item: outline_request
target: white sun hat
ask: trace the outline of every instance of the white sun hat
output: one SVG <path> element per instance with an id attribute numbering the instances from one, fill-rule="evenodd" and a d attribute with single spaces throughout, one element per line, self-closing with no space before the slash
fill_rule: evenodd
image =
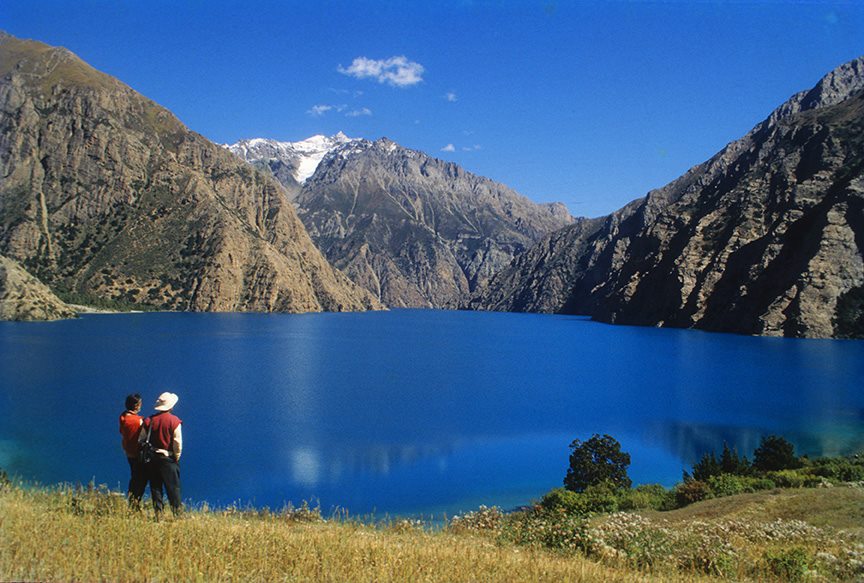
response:
<path id="1" fill-rule="evenodd" d="M 163 392 L 158 398 L 154 407 L 158 411 L 168 411 L 172 409 L 176 404 L 179 400 L 178 395 L 168 392 Z"/>

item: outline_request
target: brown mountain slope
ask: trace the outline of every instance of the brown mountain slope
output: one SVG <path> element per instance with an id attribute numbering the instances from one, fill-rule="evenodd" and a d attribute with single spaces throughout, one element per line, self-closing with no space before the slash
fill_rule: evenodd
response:
<path id="1" fill-rule="evenodd" d="M 380 306 L 370 295 L 331 267 L 312 243 L 278 183 L 182 125 L 171 113 L 114 79 L 95 70 L 66 50 L 0 33 L 0 252 L 17 260 L 53 289 L 78 296 L 105 298 L 175 310 L 272 311 L 361 310 Z"/>
<path id="2" fill-rule="evenodd" d="M 76 312 L 60 300 L 43 284 L 27 272 L 16 262 L 0 254 L 0 320 L 52 320 L 76 317 Z"/>
<path id="3" fill-rule="evenodd" d="M 299 192 L 294 201 L 303 222 L 315 242 L 333 264 L 390 306 L 452 307 L 543 236 L 573 221 L 562 204 L 536 204 L 502 184 L 473 174 L 452 163 L 442 161 L 383 138 L 375 141 L 355 140 L 331 150 Z"/>
<path id="4" fill-rule="evenodd" d="M 744 333 L 809 337 L 861 337 L 864 329 L 864 59 L 857 59 L 831 72 L 812 89 L 794 96 L 744 137 L 672 183 L 604 218 L 581 220 L 547 238 L 497 276 L 467 304 L 472 308 L 588 314 L 599 320 L 616 323 L 697 328 Z"/>

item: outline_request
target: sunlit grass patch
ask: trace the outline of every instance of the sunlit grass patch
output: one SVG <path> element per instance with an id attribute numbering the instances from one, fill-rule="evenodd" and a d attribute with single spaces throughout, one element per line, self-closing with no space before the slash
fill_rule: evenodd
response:
<path id="1" fill-rule="evenodd" d="M 102 489 L 51 488 L 47 489 L 6 486 L 0 492 L 0 580 L 227 581 L 644 581 L 643 575 L 606 566 L 577 555 L 560 556 L 540 548 L 526 548 L 493 540 L 422 528 L 416 522 L 396 520 L 376 525 L 312 517 L 315 512 L 278 511 L 254 512 L 242 509 L 191 509 L 179 519 L 168 518 L 157 524 L 146 509 L 143 514 L 128 511 L 121 496 Z"/>
<path id="2" fill-rule="evenodd" d="M 864 490 L 853 488 L 775 490 L 707 500 L 675 511 L 618 512 L 588 516 L 571 515 L 556 506 L 506 513 L 495 507 L 484 507 L 455 517 L 443 525 L 408 518 L 354 519 L 341 512 L 325 518 L 316 506 L 305 504 L 277 509 L 242 507 L 211 508 L 204 504 L 190 509 L 179 519 L 168 517 L 157 524 L 147 504 L 142 512 L 130 511 L 123 496 L 104 487 L 24 487 L 6 482 L 0 489 L 0 580 L 229 581 L 610 581 L 779 580 L 858 581 L 864 574 L 864 530 L 848 527 L 850 518 L 864 512 Z"/>

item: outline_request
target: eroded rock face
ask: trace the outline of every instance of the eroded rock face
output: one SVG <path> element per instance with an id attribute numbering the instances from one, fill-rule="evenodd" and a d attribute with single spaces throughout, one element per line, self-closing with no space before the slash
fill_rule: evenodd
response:
<path id="1" fill-rule="evenodd" d="M 575 224 L 547 237 L 479 291 L 466 306 L 478 309 L 579 313 L 607 322 L 659 326 L 688 327 L 753 334 L 805 337 L 861 336 L 864 308 L 864 261 L 864 59 L 857 59 L 828 74 L 814 89 L 796 95 L 745 136 L 672 183 L 604 218 L 577 220 Z"/>
<path id="2" fill-rule="evenodd" d="M 81 296 L 103 298 L 173 310 L 216 311 L 275 311 L 362 310 L 381 306 L 374 298 L 331 267 L 313 245 L 281 187 L 273 178 L 252 168 L 221 147 L 186 129 L 172 114 L 116 80 L 89 67 L 69 51 L 4 35 L 0 37 L 0 252 L 15 259 L 52 288 Z"/>
<path id="3" fill-rule="evenodd" d="M 538 205 L 505 186 L 467 172 L 458 166 L 403 147 L 385 138 L 376 141 L 354 140 L 344 143 L 327 154 L 293 199 L 301 219 L 319 248 L 333 264 L 384 303 L 396 307 L 452 307 L 492 275 L 548 233 L 573 221 L 563 204 Z"/>
<path id="4" fill-rule="evenodd" d="M 0 254 L 0 320 L 32 321 L 55 320 L 76 317 L 76 312 L 62 301 L 46 286 L 30 274 L 16 262 Z"/>

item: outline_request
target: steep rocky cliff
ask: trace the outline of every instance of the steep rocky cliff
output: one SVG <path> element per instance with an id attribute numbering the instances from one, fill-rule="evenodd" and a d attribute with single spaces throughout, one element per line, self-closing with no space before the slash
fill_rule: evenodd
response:
<path id="1" fill-rule="evenodd" d="M 327 154 L 293 199 L 301 219 L 316 243 L 331 262 L 389 306 L 452 307 L 493 274 L 548 233 L 573 221 L 563 204 L 538 205 L 505 186 L 467 172 L 455 165 L 403 147 L 385 138 L 376 141 L 346 140 Z"/>
<path id="2" fill-rule="evenodd" d="M 114 79 L 95 70 L 68 51 L 0 33 L 0 252 L 17 260 L 51 288 L 71 294 L 148 305 L 170 310 L 259 311 L 361 310 L 380 305 L 370 295 L 332 268 L 311 242 L 280 185 L 271 177 L 250 167 L 225 150 L 185 128 L 171 113 Z"/>
<path id="3" fill-rule="evenodd" d="M 64 303 L 43 284 L 25 270 L 16 262 L 0 254 L 0 320 L 36 321 L 41 320 L 53 320 L 76 317 L 76 312 Z"/>
<path id="4" fill-rule="evenodd" d="M 465 305 L 477 309 L 579 313 L 607 322 L 642 325 L 688 327 L 753 334 L 805 337 L 861 337 L 864 329 L 864 87 L 864 59 L 857 59 L 831 72 L 812 89 L 795 95 L 745 136 L 678 179 L 606 217 L 576 220 L 575 224 L 553 234 L 513 262 Z"/>

